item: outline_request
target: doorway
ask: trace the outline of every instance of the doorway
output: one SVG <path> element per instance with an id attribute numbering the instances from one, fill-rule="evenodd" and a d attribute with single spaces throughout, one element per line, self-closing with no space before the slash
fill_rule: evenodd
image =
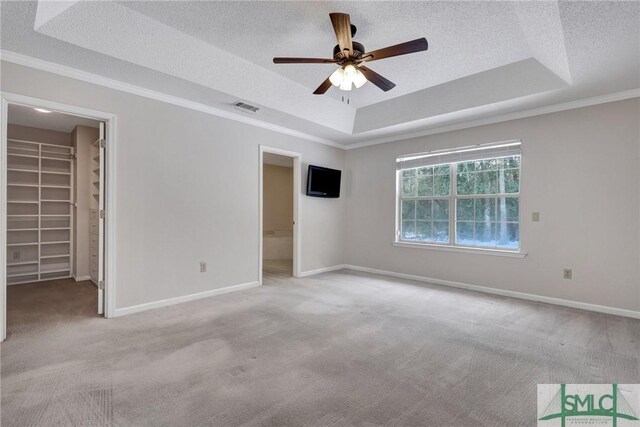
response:
<path id="1" fill-rule="evenodd" d="M 300 264 L 299 245 L 300 232 L 299 215 L 300 167 L 301 154 L 262 146 L 260 146 L 260 245 L 259 280 L 261 285 L 263 277 L 274 278 L 298 277 Z"/>
<path id="2" fill-rule="evenodd" d="M 34 323 L 54 322 L 62 316 L 71 319 L 105 314 L 106 254 L 106 192 L 107 188 L 106 135 L 108 122 L 99 117 L 69 113 L 44 100 L 42 104 L 35 100 L 3 94 L 2 125 L 2 227 L 3 231 L 1 264 L 2 284 L 2 332 L 5 339 L 7 327 L 20 329 Z"/>

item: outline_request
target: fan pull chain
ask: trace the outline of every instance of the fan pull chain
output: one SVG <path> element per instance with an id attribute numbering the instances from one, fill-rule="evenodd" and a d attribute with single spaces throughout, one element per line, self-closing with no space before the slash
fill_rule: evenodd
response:
<path id="1" fill-rule="evenodd" d="M 350 99 L 348 96 L 346 99 L 346 104 L 350 104 Z M 345 97 L 346 96 L 342 95 L 342 102 L 345 103 Z"/>

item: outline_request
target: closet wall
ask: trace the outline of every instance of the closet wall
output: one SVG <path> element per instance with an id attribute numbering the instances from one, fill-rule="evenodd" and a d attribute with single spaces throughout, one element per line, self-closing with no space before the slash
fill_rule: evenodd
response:
<path id="1" fill-rule="evenodd" d="M 264 231 L 291 231 L 293 228 L 293 168 L 265 164 L 263 168 L 263 207 Z"/>
<path id="2" fill-rule="evenodd" d="M 74 266 L 73 276 L 78 280 L 87 280 L 91 278 L 91 270 L 97 270 L 93 264 L 97 264 L 97 256 L 92 263 L 91 241 L 96 239 L 91 236 L 90 229 L 92 210 L 96 210 L 96 202 L 93 196 L 96 187 L 93 183 L 97 181 L 94 164 L 94 150 L 91 144 L 97 140 L 99 135 L 99 129 L 85 126 L 76 126 L 71 134 L 71 142 L 76 152 L 76 165 L 74 193 L 74 198 L 76 202 L 74 220 L 75 235 Z"/>
<path id="3" fill-rule="evenodd" d="M 263 260 L 293 260 L 293 165 L 291 160 L 291 167 L 286 167 L 267 164 L 263 165 Z"/>
<path id="4" fill-rule="evenodd" d="M 13 284 L 71 276 L 72 230 L 71 196 L 73 184 L 73 177 L 71 135 L 67 133 L 31 128 L 23 126 L 8 125 L 7 166 L 7 283 Z"/>

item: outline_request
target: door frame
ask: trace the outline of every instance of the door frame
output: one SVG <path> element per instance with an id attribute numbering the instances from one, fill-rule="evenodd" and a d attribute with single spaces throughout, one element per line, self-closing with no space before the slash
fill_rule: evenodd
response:
<path id="1" fill-rule="evenodd" d="M 263 219 L 264 197 L 263 193 L 264 153 L 270 153 L 292 158 L 293 160 L 293 260 L 293 268 L 292 275 L 295 277 L 301 277 L 301 217 L 300 210 L 301 170 L 302 154 L 300 153 L 263 145 L 259 145 L 259 239 L 258 280 L 259 285 L 262 286 L 263 282 L 262 272 L 263 266 Z"/>
<path id="2" fill-rule="evenodd" d="M 113 114 L 38 98 L 2 91 L 0 95 L 0 210 L 0 273 L 0 341 L 4 341 L 6 337 L 7 321 L 6 245 L 7 225 L 6 219 L 7 197 L 6 191 L 7 169 L 8 108 L 9 104 L 14 104 L 32 107 L 38 107 L 59 112 L 106 122 L 106 161 L 108 165 L 105 178 L 106 196 L 105 229 L 104 233 L 105 243 L 105 310 L 104 314 L 106 318 L 114 317 L 116 296 L 116 259 L 115 254 L 116 240 L 116 142 L 117 116 Z"/>

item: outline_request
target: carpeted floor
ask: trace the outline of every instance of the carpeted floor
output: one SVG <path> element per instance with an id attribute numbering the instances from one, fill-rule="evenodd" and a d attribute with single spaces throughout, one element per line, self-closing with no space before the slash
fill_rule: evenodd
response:
<path id="1" fill-rule="evenodd" d="M 640 321 L 438 287 L 354 272 L 341 271 L 300 279 L 266 276 L 262 287 L 109 320 L 95 316 L 95 289 L 89 284 L 76 284 L 66 281 L 9 287 L 9 338 L 2 346 L 2 426 L 235 426 L 312 426 L 374 425 L 395 426 L 499 426 L 536 425 L 536 383 L 640 383 Z"/>

